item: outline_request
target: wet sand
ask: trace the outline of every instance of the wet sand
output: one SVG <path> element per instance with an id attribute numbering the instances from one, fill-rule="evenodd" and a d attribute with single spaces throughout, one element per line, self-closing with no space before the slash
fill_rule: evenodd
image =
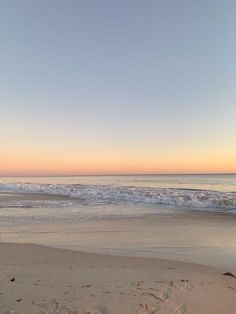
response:
<path id="1" fill-rule="evenodd" d="M 44 214 L 44 210 L 40 209 L 42 217 L 37 216 L 38 209 L 26 209 L 21 216 L 15 217 L 15 211 L 9 210 L 8 216 L 1 216 L 0 242 L 24 243 L 28 243 L 87 252 L 127 256 L 162 258 L 187 262 L 202 264 L 221 268 L 222 270 L 226 268 L 236 272 L 236 217 L 229 215 L 206 213 L 185 213 L 173 215 L 156 215 L 134 218 L 110 218 L 88 219 L 59 218 L 56 216 L 48 220 L 48 213 L 51 209 Z M 28 219 L 32 212 L 34 216 Z"/>
<path id="2" fill-rule="evenodd" d="M 4 201 L 21 200 L 68 200 L 69 198 L 69 197 L 58 195 L 52 195 L 41 193 L 25 193 L 7 192 L 0 192 L 0 201 Z"/>

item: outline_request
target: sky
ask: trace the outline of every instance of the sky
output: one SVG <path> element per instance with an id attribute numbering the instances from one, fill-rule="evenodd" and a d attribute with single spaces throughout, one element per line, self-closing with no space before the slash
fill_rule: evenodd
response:
<path id="1" fill-rule="evenodd" d="M 0 175 L 29 175 L 155 173 L 183 173 L 236 172 L 236 35 L 236 2 L 232 0 L 200 0 L 196 1 L 182 0 L 121 0 L 117 1 L 111 0 L 0 0 Z"/>

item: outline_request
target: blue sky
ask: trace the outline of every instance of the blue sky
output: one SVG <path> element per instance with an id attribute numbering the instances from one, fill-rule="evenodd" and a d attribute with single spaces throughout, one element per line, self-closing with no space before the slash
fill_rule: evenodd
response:
<path id="1" fill-rule="evenodd" d="M 15 173 L 41 172 L 60 172 L 60 161 L 62 172 L 89 172 L 89 168 L 96 172 L 106 172 L 106 162 L 110 162 L 107 172 L 128 172 L 135 155 L 135 165 L 129 172 L 159 172 L 185 171 L 180 160 L 184 154 L 190 162 L 186 171 L 202 171 L 195 158 L 198 153 L 203 171 L 207 171 L 213 156 L 220 151 L 220 159 L 215 166 L 215 171 L 236 170 L 232 160 L 236 159 L 235 87 L 236 71 L 235 54 L 236 50 L 235 23 L 236 1 L 104 1 L 63 1 L 59 0 L 41 1 L 9 1 L 0 1 L 0 117 L 1 131 L 0 138 L 3 152 L 1 173 Z M 176 155 L 175 159 L 164 165 L 165 158 Z M 52 160 L 57 160 L 57 168 L 52 168 Z M 150 163 L 150 168 L 145 168 L 144 163 Z M 86 162 L 89 155 L 91 166 Z M 32 164 L 27 168 L 29 158 Z M 74 165 L 66 168 L 66 163 Z"/>

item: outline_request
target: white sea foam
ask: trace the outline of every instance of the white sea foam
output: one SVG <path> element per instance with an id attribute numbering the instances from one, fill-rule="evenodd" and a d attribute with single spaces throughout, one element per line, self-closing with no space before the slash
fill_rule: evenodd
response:
<path id="1" fill-rule="evenodd" d="M 69 206 L 76 203 L 85 205 L 102 204 L 119 204 L 123 203 L 130 204 L 135 204 L 170 205 L 177 208 L 208 209 L 216 208 L 214 209 L 236 211 L 236 193 L 232 192 L 221 192 L 205 190 L 175 189 L 171 188 L 167 189 L 135 187 L 129 186 L 97 185 L 85 185 L 71 184 L 67 185 L 61 184 L 42 184 L 20 183 L 0 183 L 0 191 L 8 192 L 27 193 L 36 193 L 66 196 L 71 198 L 72 202 L 61 201 L 61 206 Z M 22 207 L 26 204 L 22 201 L 17 201 L 17 206 Z M 54 202 L 55 206 L 59 206 L 60 201 Z M 37 202 L 33 202 L 32 205 L 37 207 Z M 49 206 L 53 206 L 53 202 L 49 201 Z M 41 203 L 38 200 L 38 207 Z M 44 202 L 42 206 L 46 206 Z M 27 205 L 30 206 L 29 201 Z"/>

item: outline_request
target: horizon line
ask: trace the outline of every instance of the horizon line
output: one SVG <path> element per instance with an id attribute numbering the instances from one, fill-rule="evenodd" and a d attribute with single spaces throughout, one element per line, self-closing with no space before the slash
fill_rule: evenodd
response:
<path id="1" fill-rule="evenodd" d="M 122 173 L 118 173 L 96 174 L 97 173 L 91 174 L 50 174 L 46 175 L 42 174 L 34 174 L 28 175 L 30 174 L 20 175 L 1 175 L 0 173 L 0 178 L 3 177 L 72 177 L 99 176 L 148 176 L 158 176 L 179 175 L 236 175 L 236 172 L 202 172 L 184 173 L 178 172 L 180 173 Z"/>

